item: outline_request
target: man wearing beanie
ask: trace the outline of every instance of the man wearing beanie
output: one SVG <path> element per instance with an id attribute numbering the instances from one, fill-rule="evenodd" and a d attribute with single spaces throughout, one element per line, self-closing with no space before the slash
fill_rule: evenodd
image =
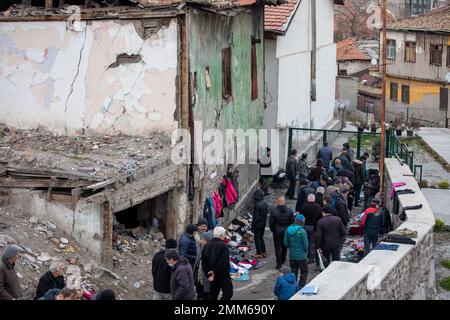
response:
<path id="1" fill-rule="evenodd" d="M 323 217 L 318 221 L 316 231 L 316 241 L 317 248 L 320 248 L 326 260 L 326 267 L 330 261 L 340 261 L 340 248 L 341 239 L 346 236 L 346 230 L 343 223 L 341 219 L 333 214 L 333 209 L 329 207 L 323 207 L 322 212 Z"/>
<path id="2" fill-rule="evenodd" d="M 309 246 L 307 234 L 303 227 L 305 222 L 305 217 L 301 214 L 296 214 L 294 224 L 290 225 L 287 229 L 284 236 L 284 244 L 289 250 L 289 259 L 291 269 L 294 274 L 295 278 L 298 279 L 298 272 L 300 269 L 300 278 L 298 281 L 298 285 L 300 289 L 306 284 L 308 273 L 308 266 L 307 255 L 309 248 Z"/>
<path id="3" fill-rule="evenodd" d="M 153 296 L 153 300 L 170 300 L 171 296 L 170 282 L 171 278 L 171 269 L 168 265 L 165 259 L 165 254 L 166 250 L 171 249 L 177 249 L 177 243 L 175 239 L 167 239 L 165 245 L 165 249 L 161 250 L 155 254 L 152 260 L 152 267 L 153 285 L 154 291 Z"/>
<path id="4" fill-rule="evenodd" d="M 8 245 L 5 250 L 0 263 L 0 300 L 15 300 L 22 297 L 22 291 L 16 271 L 14 269 L 16 263 L 19 257 L 19 247 L 14 245 Z"/>
<path id="5" fill-rule="evenodd" d="M 202 234 L 208 231 L 208 222 L 206 218 L 200 217 L 198 220 L 197 225 L 197 229 L 194 233 L 194 237 L 196 244 L 197 250 L 196 248 L 198 254 L 199 253 L 201 248 L 200 242 Z"/>
<path id="6" fill-rule="evenodd" d="M 178 247 L 179 255 L 187 259 L 193 270 L 194 268 L 195 262 L 197 258 L 197 248 L 194 236 L 194 233 L 198 230 L 197 226 L 193 224 L 189 224 L 186 228 L 186 233 L 182 234 L 179 240 L 179 245 Z"/>

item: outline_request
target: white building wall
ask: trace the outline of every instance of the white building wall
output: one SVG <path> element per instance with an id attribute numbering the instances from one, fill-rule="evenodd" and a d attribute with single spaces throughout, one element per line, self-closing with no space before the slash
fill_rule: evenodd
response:
<path id="1" fill-rule="evenodd" d="M 272 128 L 276 127 L 277 122 L 278 110 L 278 89 L 279 67 L 278 60 L 276 56 L 276 48 L 277 40 L 273 39 L 264 39 L 265 61 L 265 80 L 266 88 L 265 97 L 266 108 L 264 113 L 263 124 L 264 128 Z"/>
<path id="2" fill-rule="evenodd" d="M 133 21 L 121 22 L 111 20 L 86 22 L 82 22 L 82 32 L 67 29 L 65 21 L 43 22 L 17 22 L 0 23 L 0 86 L 2 90 L 0 97 L 0 120 L 10 125 L 22 128 L 32 128 L 42 126 L 52 131 L 69 134 L 80 134 L 84 129 L 86 133 L 112 134 L 119 133 L 134 135 L 147 135 L 156 130 L 169 132 L 178 126 L 173 116 L 176 108 L 177 44 L 177 23 L 174 18 L 168 27 L 163 27 L 156 33 L 144 40 L 136 31 Z M 116 61 L 117 55 L 124 54 L 139 54 L 143 59 L 137 63 L 121 64 L 116 67 L 109 67 Z"/>

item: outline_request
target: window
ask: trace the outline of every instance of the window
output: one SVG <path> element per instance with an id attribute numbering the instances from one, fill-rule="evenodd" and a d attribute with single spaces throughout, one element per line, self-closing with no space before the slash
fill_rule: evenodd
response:
<path id="1" fill-rule="evenodd" d="M 396 83 L 390 83 L 390 100 L 394 101 L 398 101 L 398 84 Z"/>
<path id="2" fill-rule="evenodd" d="M 416 60 L 416 43 L 414 42 L 408 42 L 408 40 L 405 44 L 405 56 L 404 58 L 405 62 L 415 62 Z"/>
<path id="3" fill-rule="evenodd" d="M 345 69 L 340 69 L 339 71 L 339 75 L 341 75 L 346 76 L 347 74 L 347 70 Z"/>
<path id="4" fill-rule="evenodd" d="M 374 103 L 372 99 L 366 98 L 365 103 L 365 112 L 368 113 L 373 113 L 374 111 Z"/>
<path id="5" fill-rule="evenodd" d="M 229 100 L 232 96 L 231 72 L 231 48 L 227 48 L 222 50 L 222 95 L 225 100 Z"/>
<path id="6" fill-rule="evenodd" d="M 409 96 L 410 95 L 409 91 L 410 87 L 406 85 L 402 85 L 402 103 L 409 104 L 410 99 Z"/>
<path id="7" fill-rule="evenodd" d="M 430 49 L 430 64 L 437 65 L 442 65 L 442 54 L 443 48 L 442 50 L 442 45 L 431 44 Z"/>
<path id="8" fill-rule="evenodd" d="M 387 40 L 387 59 L 394 60 L 395 60 L 396 56 L 396 41 L 394 40 Z"/>
<path id="9" fill-rule="evenodd" d="M 447 67 L 450 67 L 450 46 L 447 46 L 447 59 L 446 63 Z"/>
<path id="10" fill-rule="evenodd" d="M 251 96 L 252 100 L 254 100 L 258 98 L 258 88 L 257 67 L 257 55 L 256 44 L 252 42 L 251 51 L 251 86 L 252 84 L 251 91 Z"/>

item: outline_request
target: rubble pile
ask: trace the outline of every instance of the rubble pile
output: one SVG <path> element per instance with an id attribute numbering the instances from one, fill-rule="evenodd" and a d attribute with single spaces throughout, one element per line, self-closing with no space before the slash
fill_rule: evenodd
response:
<path id="1" fill-rule="evenodd" d="M 98 260 L 88 251 L 80 247 L 74 238 L 60 230 L 51 221 L 43 221 L 18 209 L 9 207 L 0 207 L 0 253 L 7 244 L 17 244 L 20 248 L 20 258 L 16 266 L 23 289 L 25 299 L 33 299 L 39 278 L 48 271 L 51 263 L 55 261 L 64 261 L 67 267 L 65 274 L 67 285 L 78 286 L 88 292 L 95 292 L 101 289 L 112 288 L 120 299 L 150 299 L 153 289 L 151 278 L 151 261 L 154 254 L 166 242 L 159 231 L 151 230 L 146 234 L 140 234 L 138 230 L 132 232 L 136 237 L 125 234 L 118 234 L 115 238 L 116 249 L 113 253 L 114 261 L 112 270 L 99 265 Z"/>
<path id="2" fill-rule="evenodd" d="M 7 162 L 12 165 L 17 165 L 29 168 L 43 168 L 77 172 L 103 178 L 110 178 L 115 176 L 119 173 L 132 174 L 140 167 L 151 163 L 168 155 L 168 151 L 170 147 L 170 138 L 157 131 L 148 138 L 119 135 L 87 136 L 83 135 L 77 136 L 69 136 L 53 133 L 39 128 L 26 130 L 19 130 L 0 124 L 0 161 Z"/>

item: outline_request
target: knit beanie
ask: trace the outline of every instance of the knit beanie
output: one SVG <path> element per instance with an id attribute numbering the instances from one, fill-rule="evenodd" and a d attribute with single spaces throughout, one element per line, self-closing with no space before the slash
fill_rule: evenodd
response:
<path id="1" fill-rule="evenodd" d="M 290 267 L 288 266 L 283 266 L 280 270 L 281 273 L 285 275 L 290 273 L 292 272 Z"/>
<path id="2" fill-rule="evenodd" d="M 9 259 L 14 257 L 18 254 L 19 250 L 19 247 L 15 245 L 8 245 L 5 250 L 3 256 L 4 258 Z"/>
<path id="3" fill-rule="evenodd" d="M 190 234 L 191 235 L 195 234 L 193 233 L 198 230 L 197 226 L 193 224 L 189 224 L 186 228 L 186 233 Z"/>
<path id="4" fill-rule="evenodd" d="M 300 214 L 297 214 L 295 217 L 295 221 L 302 222 L 304 223 L 305 219 L 304 215 Z"/>
<path id="5" fill-rule="evenodd" d="M 207 219 L 206 219 L 202 217 L 201 217 L 198 219 L 197 226 L 204 225 L 208 225 L 208 223 Z"/>

